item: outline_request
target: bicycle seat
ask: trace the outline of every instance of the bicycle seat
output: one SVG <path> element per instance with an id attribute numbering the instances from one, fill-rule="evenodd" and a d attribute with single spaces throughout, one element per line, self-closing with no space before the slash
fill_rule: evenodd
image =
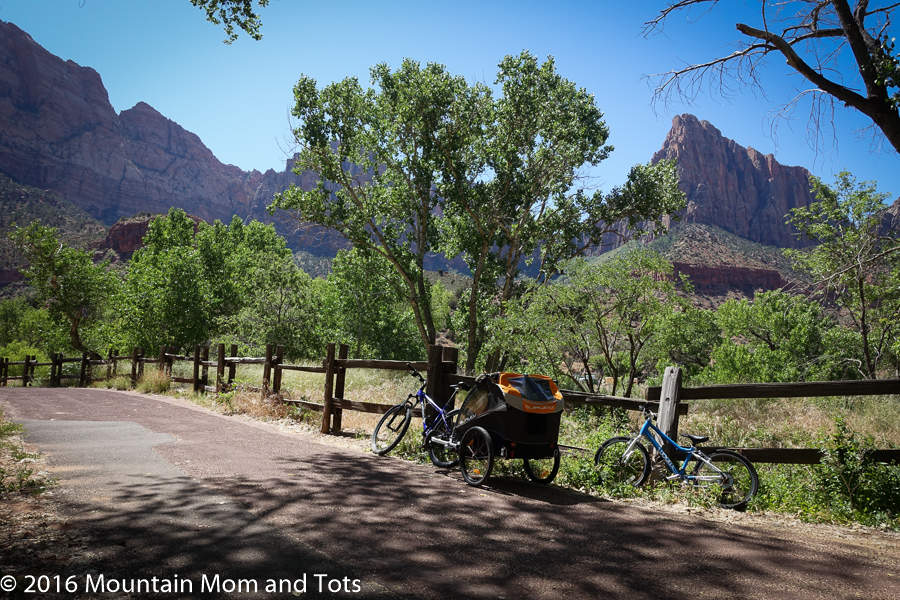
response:
<path id="1" fill-rule="evenodd" d="M 707 436 L 702 436 L 687 434 L 681 434 L 682 436 L 689 439 L 694 445 L 699 444 L 705 442 L 710 438 Z"/>

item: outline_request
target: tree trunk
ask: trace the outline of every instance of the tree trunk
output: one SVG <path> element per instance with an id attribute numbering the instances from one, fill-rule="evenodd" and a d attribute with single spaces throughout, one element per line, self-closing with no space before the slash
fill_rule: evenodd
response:
<path id="1" fill-rule="evenodd" d="M 488 249 L 487 243 L 483 241 L 480 255 L 473 274 L 473 279 L 470 294 L 468 313 L 467 354 L 465 368 L 466 375 L 474 374 L 475 364 L 481 345 L 481 341 L 478 335 L 478 299 L 480 292 L 480 283 L 485 259 Z"/>

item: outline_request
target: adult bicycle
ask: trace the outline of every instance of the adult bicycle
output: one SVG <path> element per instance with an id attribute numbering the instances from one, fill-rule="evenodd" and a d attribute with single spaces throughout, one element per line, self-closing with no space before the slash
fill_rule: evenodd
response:
<path id="1" fill-rule="evenodd" d="M 712 451 L 707 455 L 695 445 L 708 441 L 708 436 L 681 434 L 692 442 L 692 446 L 680 446 L 654 424 L 655 414 L 642 405 L 644 421 L 639 431 L 633 437 L 614 437 L 602 443 L 595 456 L 595 464 L 600 472 L 601 482 L 630 484 L 636 487 L 642 486 L 648 479 L 651 471 L 651 461 L 649 451 L 641 442 L 641 438 L 647 439 L 669 471 L 668 480 L 678 480 L 699 487 L 719 486 L 719 506 L 739 510 L 744 509 L 758 490 L 759 483 L 757 472 L 750 461 L 736 452 L 722 449 Z M 664 448 L 666 443 L 677 453 L 680 466 L 669 455 Z"/>
<path id="2" fill-rule="evenodd" d="M 373 452 L 379 455 L 387 454 L 402 440 L 408 429 L 416 408 L 420 407 L 423 427 L 422 434 L 422 442 L 433 464 L 439 467 L 453 467 L 459 462 L 458 443 L 452 437 L 460 409 L 446 411 L 425 392 L 426 380 L 411 364 L 407 363 L 410 375 L 419 379 L 420 385 L 417 391 L 409 394 L 406 400 L 386 411 L 372 432 L 371 445 Z M 460 385 L 453 385 L 449 406 L 453 406 Z"/>

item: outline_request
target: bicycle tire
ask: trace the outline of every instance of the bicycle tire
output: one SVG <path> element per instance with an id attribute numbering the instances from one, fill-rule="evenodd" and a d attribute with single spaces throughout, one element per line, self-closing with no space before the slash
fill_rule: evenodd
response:
<path id="1" fill-rule="evenodd" d="M 438 421 L 433 430 L 425 440 L 425 444 L 430 459 L 435 466 L 443 468 L 447 468 L 457 466 L 459 459 L 459 454 L 446 445 L 434 442 L 435 438 L 450 442 L 453 440 L 453 429 L 455 425 L 456 416 L 459 414 L 459 409 L 446 413 L 445 420 L 438 417 Z"/>
<path id="2" fill-rule="evenodd" d="M 476 426 L 467 430 L 461 438 L 459 448 L 459 463 L 463 478 L 470 485 L 477 487 L 483 484 L 490 475 L 493 465 L 494 457 L 493 444 L 490 434 L 482 427 Z"/>
<path id="3" fill-rule="evenodd" d="M 715 484 L 722 485 L 722 493 L 719 499 L 719 505 L 724 508 L 743 510 L 758 491 L 759 483 L 758 475 L 752 463 L 745 457 L 736 452 L 725 450 L 720 450 L 711 453 L 708 458 L 719 469 L 727 475 L 729 481 L 694 481 L 695 485 L 703 487 Z M 697 461 L 693 475 L 714 474 L 714 470 L 703 461 Z"/>
<path id="4" fill-rule="evenodd" d="M 598 450 L 595 456 L 595 465 L 599 472 L 601 484 L 608 486 L 614 486 L 620 484 L 628 484 L 639 488 L 647 481 L 651 468 L 649 455 L 646 449 L 640 442 L 636 442 L 631 453 L 627 458 L 623 456 L 632 439 L 627 437 L 614 437 L 605 441 Z"/>
<path id="5" fill-rule="evenodd" d="M 559 448 L 554 448 L 553 456 L 548 459 L 523 459 L 523 464 L 526 475 L 532 482 L 544 485 L 551 483 L 557 474 L 560 466 L 560 455 Z M 552 460 L 552 464 L 548 465 L 545 461 Z"/>
<path id="6" fill-rule="evenodd" d="M 411 421 L 411 408 L 406 402 L 393 407 L 385 412 L 372 433 L 371 442 L 372 451 L 379 455 L 384 455 L 394 448 L 401 440 L 405 434 Z"/>

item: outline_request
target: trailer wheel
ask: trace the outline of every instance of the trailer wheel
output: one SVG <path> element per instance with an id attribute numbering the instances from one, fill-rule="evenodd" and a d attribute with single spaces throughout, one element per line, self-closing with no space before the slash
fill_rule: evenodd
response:
<path id="1" fill-rule="evenodd" d="M 493 466 L 494 455 L 493 444 L 490 434 L 482 427 L 476 426 L 467 430 L 460 441 L 459 450 L 460 466 L 464 481 L 473 486 L 480 486 L 489 476 Z"/>
<path id="2" fill-rule="evenodd" d="M 531 459 L 527 458 L 523 459 L 525 472 L 529 479 L 536 483 L 545 485 L 551 483 L 554 479 L 558 472 L 560 464 L 560 453 L 558 447 L 554 449 L 553 457 L 542 459 Z"/>

